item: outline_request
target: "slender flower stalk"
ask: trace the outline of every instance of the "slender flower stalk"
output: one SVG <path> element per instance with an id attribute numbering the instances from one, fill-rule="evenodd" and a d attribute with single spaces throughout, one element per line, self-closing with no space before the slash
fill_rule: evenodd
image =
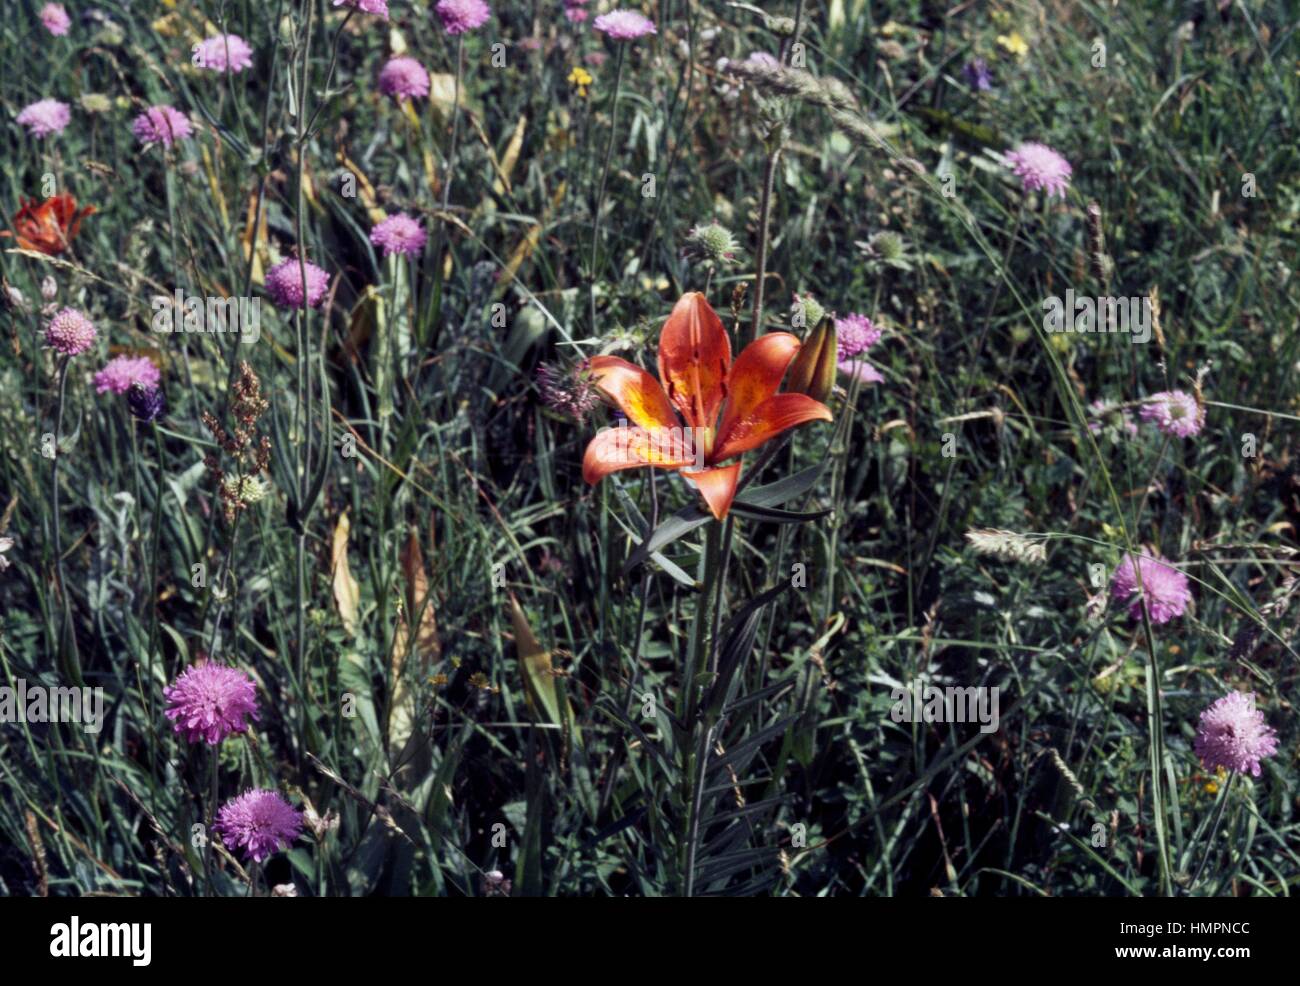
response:
<path id="1" fill-rule="evenodd" d="M 589 266 L 589 296 L 590 322 L 592 333 L 597 332 L 596 316 L 595 287 L 597 276 L 597 257 L 602 225 L 601 218 L 607 183 L 617 131 L 618 106 L 623 74 L 626 43 L 619 43 L 616 47 L 616 58 L 615 81 L 612 99 L 610 128 L 593 210 L 592 231 Z"/>

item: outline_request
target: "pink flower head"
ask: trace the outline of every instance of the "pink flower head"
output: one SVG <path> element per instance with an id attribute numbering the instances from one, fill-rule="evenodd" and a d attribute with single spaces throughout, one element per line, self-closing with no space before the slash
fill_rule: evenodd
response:
<path id="1" fill-rule="evenodd" d="M 580 5 L 586 0 L 566 0 L 566 4 L 564 10 L 565 17 L 572 23 L 583 23 L 588 19 L 589 13 Z"/>
<path id="2" fill-rule="evenodd" d="M 253 66 L 252 49 L 241 37 L 231 34 L 208 38 L 194 46 L 194 65 L 216 72 L 226 72 L 237 73 Z"/>
<path id="3" fill-rule="evenodd" d="M 598 16 L 593 25 L 596 30 L 615 40 L 633 40 L 648 35 L 657 33 L 654 23 L 639 12 L 620 9 Z"/>
<path id="4" fill-rule="evenodd" d="M 315 307 L 322 301 L 329 284 L 329 276 L 325 270 L 307 260 L 302 262 L 296 257 L 290 257 L 270 269 L 265 278 L 265 287 L 274 302 L 281 307 L 290 308 L 304 307 L 302 265 L 305 264 L 307 288 L 306 296 L 307 306 Z"/>
<path id="5" fill-rule="evenodd" d="M 1120 603 L 1130 602 L 1130 618 L 1140 619 L 1143 598 L 1147 601 L 1151 622 L 1161 625 L 1183 614 L 1192 596 L 1186 575 L 1162 561 L 1143 555 L 1135 562 L 1134 556 L 1128 554 L 1113 574 L 1111 584 L 1112 597 Z M 1137 585 L 1140 574 L 1141 586 Z"/>
<path id="6" fill-rule="evenodd" d="M 1101 399 L 1096 399 L 1087 406 L 1092 417 L 1096 419 L 1088 423 L 1089 430 L 1094 434 L 1101 434 L 1104 424 L 1108 423 L 1121 428 L 1131 437 L 1136 437 L 1138 433 L 1138 428 L 1130 413 L 1124 409 L 1112 409 L 1108 403 Z"/>
<path id="7" fill-rule="evenodd" d="M 1050 147 L 1039 142 L 1026 142 L 1020 144 L 1006 155 L 1014 173 L 1021 181 L 1025 191 L 1045 190 L 1049 197 L 1056 196 L 1064 199 L 1070 182 L 1073 167 L 1062 155 Z"/>
<path id="8" fill-rule="evenodd" d="M 479 27 L 489 19 L 491 12 L 487 3 L 482 0 L 440 0 L 434 7 L 446 32 L 451 35 L 459 35 Z"/>
<path id="9" fill-rule="evenodd" d="M 175 722 L 174 731 L 186 734 L 187 742 L 194 743 L 204 740 L 210 745 L 217 745 L 233 733 L 242 733 L 248 729 L 247 718 L 258 720 L 254 682 L 246 673 L 235 668 L 213 663 L 205 663 L 188 667 L 162 692 L 169 703 L 164 714 Z"/>
<path id="10" fill-rule="evenodd" d="M 1156 393 L 1140 408 L 1139 415 L 1143 420 L 1152 421 L 1160 432 L 1173 437 L 1187 437 L 1197 434 L 1204 423 L 1201 412 L 1195 398 L 1180 390 Z"/>
<path id="11" fill-rule="evenodd" d="M 780 65 L 779 59 L 769 53 L 760 51 L 754 51 L 745 60 L 744 64 L 754 67 L 764 69 L 778 69 Z"/>
<path id="12" fill-rule="evenodd" d="M 852 379 L 856 377 L 862 384 L 884 383 L 884 377 L 870 362 L 865 359 L 838 360 L 837 365 L 838 371 Z"/>
<path id="13" fill-rule="evenodd" d="M 387 21 L 389 16 L 387 0 L 333 0 L 333 6 L 347 5 L 361 12 L 376 15 Z"/>
<path id="14" fill-rule="evenodd" d="M 89 349 L 97 337 L 97 331 L 94 325 L 86 315 L 76 309 L 65 307 L 53 316 L 46 329 L 45 337 L 47 345 L 66 356 L 75 356 Z"/>
<path id="15" fill-rule="evenodd" d="M 1254 693 L 1232 692 L 1214 702 L 1201 714 L 1193 749 L 1206 769 L 1224 768 L 1230 770 L 1250 773 L 1256 777 L 1261 776 L 1260 760 L 1277 752 L 1277 735 L 1275 730 L 1267 724 L 1262 713 L 1256 709 L 1256 697 Z"/>
<path id="16" fill-rule="evenodd" d="M 383 220 L 372 229 L 370 236 L 372 244 L 383 248 L 385 256 L 400 254 L 411 256 L 419 254 L 424 247 L 427 239 L 427 233 L 417 220 L 404 213 L 398 213 Z"/>
<path id="17" fill-rule="evenodd" d="M 64 7 L 58 3 L 51 2 L 45 4 L 39 12 L 39 17 L 43 25 L 52 36 L 63 36 L 67 34 L 71 25 L 71 21 Z"/>
<path id="18" fill-rule="evenodd" d="M 144 144 L 160 143 L 168 147 L 177 140 L 189 138 L 194 131 L 187 116 L 168 104 L 151 107 L 136 117 L 132 125 L 133 134 Z"/>
<path id="19" fill-rule="evenodd" d="M 835 319 L 837 347 L 837 357 L 839 361 L 845 361 L 861 355 L 881 339 L 882 332 L 867 316 L 855 313 L 851 313 L 845 317 Z"/>
<path id="20" fill-rule="evenodd" d="M 126 393 L 134 384 L 138 384 L 146 390 L 154 390 L 158 388 L 161 378 L 160 371 L 149 358 L 120 355 L 111 360 L 93 376 L 97 392 L 101 394 L 109 391 L 119 395 Z"/>
<path id="21" fill-rule="evenodd" d="M 16 117 L 18 123 L 26 127 L 32 136 L 43 138 L 53 133 L 59 133 L 70 123 L 70 106 L 55 99 L 44 99 L 26 106 Z"/>
<path id="22" fill-rule="evenodd" d="M 398 100 L 413 98 L 422 98 L 428 95 L 430 84 L 428 73 L 418 60 L 404 56 L 391 59 L 384 65 L 379 74 L 379 87 L 381 92 Z"/>
<path id="23" fill-rule="evenodd" d="M 259 863 L 274 853 L 287 848 L 301 836 L 303 828 L 303 813 L 293 808 L 278 792 L 262 789 L 252 789 L 228 801 L 219 809 L 213 829 L 225 846 L 244 849 L 246 859 L 250 858 Z"/>

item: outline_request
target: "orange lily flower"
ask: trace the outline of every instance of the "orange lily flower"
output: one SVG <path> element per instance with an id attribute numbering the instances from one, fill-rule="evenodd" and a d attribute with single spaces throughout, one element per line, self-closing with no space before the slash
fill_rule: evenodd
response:
<path id="1" fill-rule="evenodd" d="M 833 420 L 827 406 L 803 394 L 776 392 L 801 345 L 796 336 L 782 332 L 765 334 L 746 347 L 732 364 L 730 341 L 721 321 L 701 292 L 684 294 L 664 324 L 659 340 L 658 363 L 660 380 L 625 359 L 597 355 L 587 363 L 593 384 L 628 418 L 629 426 L 603 429 L 587 446 L 583 464 L 584 479 L 593 485 L 614 471 L 646 466 L 678 471 L 699 489 L 715 519 L 726 517 L 737 491 L 742 456 L 790 428 L 815 420 Z"/>
<path id="2" fill-rule="evenodd" d="M 14 221 L 15 232 L 0 231 L 0 237 L 16 236 L 19 248 L 56 256 L 66 251 L 72 238 L 77 234 L 82 219 L 96 211 L 92 205 L 78 211 L 76 200 L 72 195 L 65 194 L 51 197 L 38 204 L 36 200 L 21 199 L 21 208 Z"/>

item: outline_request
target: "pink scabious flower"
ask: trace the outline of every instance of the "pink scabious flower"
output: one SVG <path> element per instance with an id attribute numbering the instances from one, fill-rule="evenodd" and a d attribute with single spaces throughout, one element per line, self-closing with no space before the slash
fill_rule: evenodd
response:
<path id="1" fill-rule="evenodd" d="M 160 143 L 168 147 L 177 140 L 189 138 L 193 132 L 192 126 L 185 114 L 169 105 L 153 106 L 136 117 L 132 125 L 133 134 L 144 144 Z"/>
<path id="2" fill-rule="evenodd" d="M 1261 775 L 1260 761 L 1277 751 L 1277 735 L 1275 730 L 1267 724 L 1262 713 L 1256 709 L 1256 697 L 1254 693 L 1233 692 L 1215 701 L 1201 713 L 1193 749 L 1206 769 L 1224 768 L 1232 771 L 1249 772 L 1256 777 Z"/>
<path id="3" fill-rule="evenodd" d="M 274 302 L 281 307 L 288 308 L 304 307 L 302 265 L 298 257 L 290 257 L 268 271 L 265 278 L 265 287 Z M 329 276 L 325 270 L 306 260 L 307 306 L 316 307 L 323 298 L 329 285 Z"/>
<path id="4" fill-rule="evenodd" d="M 440 0 L 434 7 L 446 32 L 453 36 L 462 34 L 479 27 L 488 20 L 491 15 L 490 6 L 483 0 Z"/>
<path id="5" fill-rule="evenodd" d="M 102 394 L 108 391 L 120 395 L 126 393 L 135 383 L 147 390 L 158 389 L 161 379 L 160 371 L 150 359 L 142 356 L 136 357 L 125 355 L 119 355 L 111 360 L 94 375 L 94 382 L 98 393 Z"/>
<path id="6" fill-rule="evenodd" d="M 97 331 L 94 325 L 86 315 L 76 309 L 65 307 L 53 316 L 46 329 L 45 337 L 47 345 L 66 356 L 75 356 L 89 349 L 97 339 Z"/>
<path id="7" fill-rule="evenodd" d="M 428 95 L 430 84 L 428 73 L 418 60 L 403 56 L 391 59 L 382 68 L 379 75 L 379 87 L 381 92 L 398 100 L 414 98 L 422 98 Z"/>
<path id="8" fill-rule="evenodd" d="M 32 136 L 43 138 L 53 133 L 60 133 L 70 123 L 70 107 L 66 103 L 53 99 L 44 99 L 29 105 L 22 109 L 15 119 L 19 124 L 26 127 Z"/>
<path id="9" fill-rule="evenodd" d="M 226 72 L 237 73 L 253 66 L 252 49 L 241 37 L 231 34 L 208 38 L 194 46 L 194 65 L 216 72 Z"/>
<path id="10" fill-rule="evenodd" d="M 1134 619 L 1140 619 L 1142 602 L 1146 600 L 1151 622 L 1161 625 L 1183 614 L 1192 596 L 1186 575 L 1160 560 L 1144 555 L 1136 560 L 1130 553 L 1112 575 L 1111 588 L 1112 597 L 1120 603 L 1130 602 L 1129 614 Z M 1137 585 L 1140 574 L 1141 586 Z"/>
<path id="11" fill-rule="evenodd" d="M 64 7 L 58 3 L 51 2 L 45 4 L 39 12 L 39 17 L 43 25 L 52 36 L 63 36 L 67 34 L 71 25 L 71 21 Z"/>
<path id="12" fill-rule="evenodd" d="M 225 846 L 243 849 L 246 858 L 260 863 L 274 853 L 287 848 L 303 834 L 303 812 L 293 808 L 278 792 L 262 789 L 252 789 L 226 802 L 218 811 L 213 829 Z"/>
<path id="13" fill-rule="evenodd" d="M 837 369 L 851 378 L 855 377 L 865 384 L 884 382 L 884 378 L 872 364 L 860 357 L 881 338 L 882 332 L 867 316 L 856 313 L 835 320 L 837 348 Z"/>
<path id="14" fill-rule="evenodd" d="M 383 248 L 385 257 L 395 254 L 411 256 L 419 254 L 424 247 L 427 239 L 427 233 L 417 220 L 404 213 L 398 213 L 383 220 L 371 230 L 370 239 L 372 244 Z"/>
<path id="15" fill-rule="evenodd" d="M 1199 433 L 1203 424 L 1202 414 L 1195 398 L 1180 390 L 1156 393 L 1144 403 L 1139 411 L 1139 416 L 1144 420 L 1153 422 L 1159 431 L 1173 437 L 1189 437 Z"/>
<path id="16" fill-rule="evenodd" d="M 247 719 L 258 720 L 258 715 L 254 682 L 246 673 L 235 668 L 213 663 L 206 663 L 188 667 L 162 692 L 169 703 L 164 714 L 175 722 L 174 731 L 185 734 L 189 743 L 205 741 L 210 745 L 217 745 L 231 734 L 245 732 L 248 727 Z"/>
<path id="17" fill-rule="evenodd" d="M 1026 142 L 1020 144 L 1005 156 L 1026 191 L 1045 190 L 1049 198 L 1053 196 L 1065 198 L 1073 168 L 1060 153 L 1048 146 L 1037 142 Z"/>
<path id="18" fill-rule="evenodd" d="M 851 313 L 845 317 L 835 319 L 838 361 L 844 361 L 859 356 L 881 339 L 882 332 L 867 316 L 855 313 Z"/>
<path id="19" fill-rule="evenodd" d="M 387 21 L 389 16 L 387 0 L 333 0 L 333 6 L 349 6 L 361 12 L 376 15 Z"/>
<path id="20" fill-rule="evenodd" d="M 648 35 L 657 33 L 654 23 L 639 12 L 620 9 L 598 16 L 593 23 L 594 29 L 615 40 L 633 40 Z"/>
<path id="21" fill-rule="evenodd" d="M 1102 399 L 1096 399 L 1088 405 L 1088 410 L 1091 416 L 1096 419 L 1088 423 L 1089 430 L 1094 434 L 1101 434 L 1104 424 L 1111 424 L 1122 429 L 1131 437 L 1136 437 L 1138 433 L 1138 427 L 1127 410 L 1115 408 Z"/>

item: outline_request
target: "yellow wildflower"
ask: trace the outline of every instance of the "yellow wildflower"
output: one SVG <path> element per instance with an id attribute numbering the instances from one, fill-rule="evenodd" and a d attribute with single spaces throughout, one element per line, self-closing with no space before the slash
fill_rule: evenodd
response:
<path id="1" fill-rule="evenodd" d="M 1028 44 L 1018 31 L 1013 31 L 1008 35 L 999 35 L 996 39 L 997 44 L 1009 53 L 1019 58 L 1023 58 L 1029 51 Z"/>
<path id="2" fill-rule="evenodd" d="M 575 66 L 569 74 L 567 79 L 576 89 L 578 97 L 587 97 L 587 87 L 592 84 L 593 78 L 587 71 L 580 66 Z"/>

